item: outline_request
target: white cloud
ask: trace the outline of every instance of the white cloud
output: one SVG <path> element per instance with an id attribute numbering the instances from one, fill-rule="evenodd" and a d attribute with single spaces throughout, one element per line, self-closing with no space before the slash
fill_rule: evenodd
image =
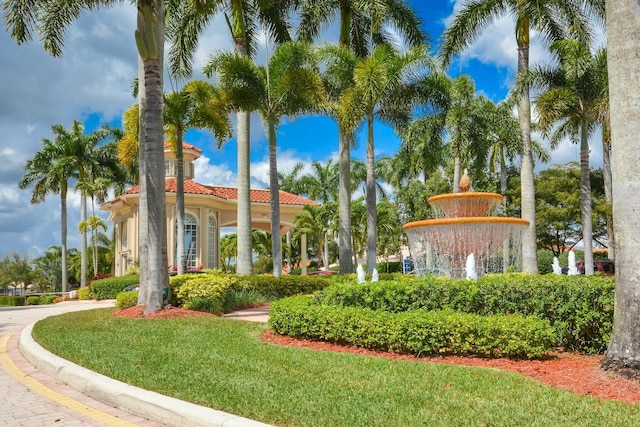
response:
<path id="1" fill-rule="evenodd" d="M 204 155 L 203 155 L 194 161 L 195 173 L 194 181 L 207 185 L 226 186 L 237 186 L 237 177 L 230 169 L 227 164 L 215 165 L 210 163 L 210 159 Z"/>

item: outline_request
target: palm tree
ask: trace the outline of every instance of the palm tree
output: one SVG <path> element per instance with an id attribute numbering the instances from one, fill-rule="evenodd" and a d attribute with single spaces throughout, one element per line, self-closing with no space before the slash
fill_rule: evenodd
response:
<path id="1" fill-rule="evenodd" d="M 426 42 L 427 36 L 421 29 L 421 22 L 415 13 L 404 1 L 390 0 L 367 0 L 356 2 L 345 0 L 299 0 L 301 18 L 298 33 L 299 38 L 310 40 L 317 38 L 321 29 L 338 13 L 340 30 L 339 39 L 339 47 L 361 58 L 367 55 L 371 46 L 391 40 L 391 32 L 386 32 L 386 28 L 392 28 L 403 37 L 409 47 L 417 46 Z M 337 122 L 339 135 L 339 270 L 341 274 L 353 273 L 354 267 L 351 262 L 352 250 L 351 227 L 350 168 L 351 162 L 350 149 L 354 139 L 354 126 L 341 116 L 339 99 L 343 91 L 352 85 L 351 77 L 353 64 L 346 54 L 339 49 L 332 53 L 337 58 L 343 59 L 327 68 L 327 83 L 332 104 L 328 109 L 329 113 Z M 347 66 L 342 69 L 341 64 Z"/>
<path id="2" fill-rule="evenodd" d="M 204 72 L 210 77 L 215 71 L 219 77 L 221 86 L 227 93 L 229 102 L 235 109 L 245 111 L 258 110 L 267 129 L 270 165 L 270 203 L 273 264 L 273 272 L 276 277 L 280 276 L 282 268 L 282 252 L 280 234 L 279 186 L 277 169 L 276 142 L 277 127 L 285 116 L 294 116 L 314 109 L 323 102 L 323 89 L 322 82 L 315 63 L 315 56 L 310 44 L 303 42 L 287 42 L 277 48 L 265 67 L 259 67 L 245 55 L 222 53 L 211 56 L 204 68 Z"/>
<path id="3" fill-rule="evenodd" d="M 367 125 L 366 184 L 367 228 L 367 272 L 371 274 L 376 265 L 376 237 L 377 233 L 376 216 L 374 121 L 376 119 L 398 127 L 404 125 L 408 121 L 414 95 L 417 91 L 417 84 L 422 74 L 435 66 L 424 46 L 411 48 L 403 54 L 384 44 L 376 47 L 370 56 L 357 61 L 353 71 L 353 85 L 344 92 L 345 114 L 353 116 L 349 119 L 359 121 L 364 119 Z"/>
<path id="4" fill-rule="evenodd" d="M 640 233 L 637 222 L 637 213 L 640 208 L 640 200 L 634 197 L 640 185 L 640 164 L 637 160 L 637 154 L 640 148 L 637 137 L 640 133 L 640 123 L 637 117 L 637 108 L 640 97 L 640 89 L 637 84 L 635 75 L 640 66 L 640 41 L 636 36 L 638 29 L 636 4 L 610 1 L 605 3 L 607 8 L 607 38 L 611 130 L 612 145 L 616 148 L 612 151 L 613 203 L 614 222 L 616 229 L 616 264 L 621 267 L 616 269 L 616 283 L 615 302 L 612 337 L 603 362 L 604 367 L 616 371 L 630 378 L 637 378 L 640 373 L 640 320 L 635 309 L 640 303 Z"/>
<path id="5" fill-rule="evenodd" d="M 162 122 L 162 60 L 164 52 L 164 2 L 160 0 L 136 0 L 138 16 L 135 38 L 139 55 L 139 71 L 141 116 L 140 141 L 140 169 L 141 173 L 140 192 L 140 255 L 141 271 L 140 296 L 146 303 L 146 313 L 162 308 L 162 289 L 168 286 L 168 275 L 166 247 L 164 168 Z M 10 2 L 4 4 L 6 26 L 10 31 L 12 36 L 19 44 L 31 40 L 33 32 L 38 32 L 46 50 L 55 56 L 61 56 L 65 29 L 85 11 L 120 4 L 119 0 L 88 0 L 81 2 L 53 1 L 41 2 Z"/>
<path id="6" fill-rule="evenodd" d="M 46 138 L 42 140 L 42 149 L 36 153 L 32 159 L 28 160 L 25 166 L 25 174 L 18 183 L 19 188 L 24 189 L 33 185 L 31 203 L 36 204 L 44 202 L 47 195 L 51 193 L 60 195 L 61 211 L 61 265 L 62 270 L 61 283 L 62 292 L 66 292 L 68 278 L 67 255 L 67 196 L 69 185 L 69 180 L 76 176 L 77 171 L 74 155 L 75 148 L 72 140 L 68 138 L 68 134 L 61 125 L 54 125 L 51 130 L 55 137 L 53 141 Z"/>
<path id="7" fill-rule="evenodd" d="M 107 229 L 107 225 L 104 220 L 100 217 L 95 215 L 91 215 L 88 220 L 80 222 L 78 228 L 81 233 L 86 233 L 87 230 L 91 230 L 92 234 L 93 260 L 94 276 L 98 275 L 98 237 L 99 229 L 106 231 Z"/>
<path id="8" fill-rule="evenodd" d="M 531 69 L 530 76 L 531 82 L 525 86 L 542 89 L 543 93 L 539 94 L 535 102 L 538 111 L 540 127 L 547 135 L 551 135 L 551 146 L 555 147 L 566 137 L 580 144 L 582 238 L 584 246 L 585 275 L 593 275 L 593 251 L 592 247 L 593 237 L 591 192 L 588 138 L 598 124 L 598 111 L 595 104 L 600 100 L 603 89 L 600 84 L 607 81 L 599 76 L 606 71 L 606 53 L 603 48 L 592 54 L 588 46 L 576 40 L 566 39 L 552 43 L 551 51 L 560 57 L 560 64 L 556 67 L 542 66 Z"/>
<path id="9" fill-rule="evenodd" d="M 169 55 L 170 68 L 174 76 L 185 77 L 191 74 L 191 65 L 198 43 L 198 37 L 214 15 L 224 13 L 233 40 L 236 54 L 249 58 L 255 53 L 256 43 L 256 24 L 261 23 L 268 29 L 269 37 L 279 44 L 290 39 L 286 17 L 289 8 L 287 2 L 266 2 L 254 0 L 221 0 L 192 2 L 191 0 L 178 0 L 174 12 L 170 17 L 168 32 L 172 45 Z M 240 274 L 252 274 L 253 268 L 251 253 L 250 157 L 250 112 L 241 110 L 236 112 L 237 118 L 238 167 L 238 212 L 237 216 L 238 252 L 236 260 L 236 272 Z"/>
<path id="10" fill-rule="evenodd" d="M 543 2 L 530 0 L 507 0 L 503 1 L 485 0 L 473 0 L 468 2 L 458 11 L 451 24 L 445 31 L 443 37 L 442 53 L 445 63 L 450 63 L 453 55 L 464 50 L 494 19 L 507 14 L 515 19 L 515 35 L 518 48 L 518 61 L 517 72 L 519 77 L 527 73 L 529 66 L 530 31 L 535 30 L 547 40 L 553 41 L 564 38 L 566 28 L 579 33 L 583 38 L 589 29 L 585 13 L 594 13 L 600 16 L 604 16 L 604 0 L 551 0 Z M 532 274 L 537 273 L 537 254 L 535 212 L 534 163 L 531 141 L 531 120 L 529 91 L 525 89 L 519 99 L 518 116 L 522 135 L 521 162 L 521 216 L 530 222 L 530 226 L 525 232 L 523 238 L 523 271 Z"/>
<path id="11" fill-rule="evenodd" d="M 225 105 L 221 102 L 217 88 L 204 81 L 195 80 L 190 82 L 179 92 L 173 92 L 165 96 L 164 121 L 168 144 L 176 155 L 176 195 L 177 229 L 177 258 L 178 274 L 186 274 L 186 258 L 184 240 L 184 214 L 185 210 L 184 199 L 184 171 L 183 136 L 189 129 L 209 129 L 213 134 L 219 145 L 225 140 L 231 136 L 231 124 L 229 120 Z"/>

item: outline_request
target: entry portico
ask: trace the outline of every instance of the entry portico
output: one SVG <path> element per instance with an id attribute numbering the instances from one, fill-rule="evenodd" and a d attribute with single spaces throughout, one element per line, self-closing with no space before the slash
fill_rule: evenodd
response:
<path id="1" fill-rule="evenodd" d="M 185 244 L 188 268 L 196 269 L 201 266 L 207 268 L 216 268 L 220 266 L 220 252 L 219 247 L 221 227 L 233 227 L 237 225 L 237 188 L 199 184 L 193 180 L 194 170 L 193 161 L 199 157 L 201 150 L 189 144 L 183 144 L 185 178 L 184 182 L 185 214 Z M 119 196 L 103 204 L 100 209 L 112 212 L 108 218 L 115 223 L 116 275 L 122 275 L 139 256 L 138 251 L 139 186 L 135 186 Z M 176 198 L 175 155 L 165 144 L 165 180 L 167 227 L 167 246 L 169 265 L 175 265 L 176 249 Z M 280 190 L 280 230 L 281 236 L 293 227 L 297 215 L 303 212 L 303 205 L 315 205 L 317 202 Z M 270 219 L 269 189 L 250 189 L 252 228 L 270 232 Z"/>

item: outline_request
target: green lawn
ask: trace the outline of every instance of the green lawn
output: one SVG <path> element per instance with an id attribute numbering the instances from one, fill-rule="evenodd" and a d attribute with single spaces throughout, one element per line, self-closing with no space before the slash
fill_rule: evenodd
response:
<path id="1" fill-rule="evenodd" d="M 334 353 L 282 347 L 262 342 L 258 337 L 268 325 L 210 317 L 171 319 L 124 319 L 111 316 L 113 308 L 71 313 L 46 319 L 35 326 L 34 336 L 43 346 L 65 358 L 95 371 L 143 388 L 246 417 L 281 426 L 619 426 L 640 425 L 640 409 L 624 403 L 598 400 L 549 387 L 515 374 L 496 370 L 407 361 L 398 361 L 341 353 Z"/>

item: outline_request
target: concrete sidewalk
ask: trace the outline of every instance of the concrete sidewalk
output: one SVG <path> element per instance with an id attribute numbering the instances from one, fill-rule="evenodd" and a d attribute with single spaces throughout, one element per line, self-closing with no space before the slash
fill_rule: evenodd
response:
<path id="1" fill-rule="evenodd" d="M 266 424 L 196 405 L 144 390 L 116 381 L 73 364 L 46 351 L 31 338 L 31 323 L 42 318 L 71 311 L 113 306 L 113 302 L 82 301 L 61 303 L 52 306 L 0 308 L 0 389 L 11 391 L 0 395 L 0 407 L 2 411 L 0 426 L 144 426 L 152 427 L 167 426 L 195 426 L 258 427 Z M 227 317 L 240 320 L 263 321 L 268 320 L 268 306 L 242 313 L 230 313 Z"/>

